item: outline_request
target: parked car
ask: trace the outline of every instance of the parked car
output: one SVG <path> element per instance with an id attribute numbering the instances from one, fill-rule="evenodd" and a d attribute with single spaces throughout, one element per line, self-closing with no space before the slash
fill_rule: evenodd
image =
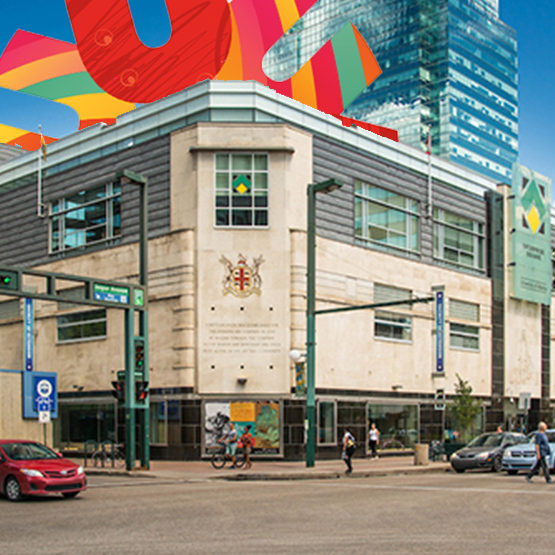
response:
<path id="1" fill-rule="evenodd" d="M 525 435 L 518 433 L 506 433 L 485 433 L 473 439 L 468 445 L 452 454 L 450 458 L 451 465 L 455 471 L 461 473 L 469 469 L 490 469 L 499 473 L 502 469 L 502 459 L 504 450 L 524 440 Z"/>
<path id="2" fill-rule="evenodd" d="M 27 495 L 46 495 L 56 493 L 61 494 L 67 498 L 73 498 L 80 492 L 86 489 L 87 481 L 82 467 L 63 457 L 49 448 L 37 442 L 13 440 L 0 440 L 0 482 L 1 490 L 10 501 L 17 501 Z"/>
<path id="3" fill-rule="evenodd" d="M 502 468 L 510 474 L 515 476 L 520 470 L 529 471 L 536 461 L 536 453 L 535 438 L 536 432 L 533 432 L 526 437 L 525 442 L 505 450 L 502 462 Z M 551 471 L 555 472 L 555 430 L 551 429 L 546 431 L 548 441 L 551 453 L 548 458 L 548 465 Z"/>

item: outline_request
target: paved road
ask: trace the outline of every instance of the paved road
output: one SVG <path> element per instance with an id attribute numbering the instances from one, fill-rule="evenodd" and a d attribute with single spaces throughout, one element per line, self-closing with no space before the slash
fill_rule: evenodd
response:
<path id="1" fill-rule="evenodd" d="M 14 505 L 0 498 L 0 553 L 12 555 L 172 554 L 299 554 L 304 555 L 321 554 L 454 555 L 484 552 L 507 555 L 553 554 L 555 543 L 552 527 L 555 515 L 555 486 L 549 486 L 539 479 L 529 485 L 523 478 L 487 473 L 468 473 L 463 476 L 448 473 L 347 479 L 273 482 L 210 482 L 184 483 L 158 479 L 99 476 L 90 479 L 90 489 L 75 500 L 51 499 L 28 500 Z"/>

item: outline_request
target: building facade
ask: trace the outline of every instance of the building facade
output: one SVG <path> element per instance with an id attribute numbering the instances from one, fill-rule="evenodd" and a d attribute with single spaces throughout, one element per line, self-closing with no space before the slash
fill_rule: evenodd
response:
<path id="1" fill-rule="evenodd" d="M 497 0 L 386 0 L 338 2 L 334 0 L 320 0 L 270 51 L 264 61 L 264 69 L 273 79 L 284 79 L 293 74 L 348 21 L 352 21 L 372 49 L 383 73 L 345 112 L 347 116 L 395 129 L 399 132 L 399 141 L 425 149 L 430 126 L 434 153 L 498 181 L 510 183 L 513 163 L 518 159 L 518 92 L 517 45 L 515 31 L 499 20 L 499 8 Z"/>
<path id="2" fill-rule="evenodd" d="M 116 125 L 87 128 L 50 146 L 43 179 L 44 218 L 37 217 L 37 154 L 28 153 L 0 164 L 0 266 L 18 266 L 130 282 L 138 278 L 138 191 L 115 180 L 116 172 L 127 169 L 149 177 L 149 260 L 150 418 L 152 454 L 155 458 L 198 458 L 206 454 L 227 421 L 254 425 L 258 455 L 291 458 L 303 456 L 305 401 L 289 351 L 305 351 L 307 184 L 334 178 L 343 182 L 341 190 L 317 198 L 317 308 L 322 309 L 430 297 L 433 287 L 444 286 L 446 307 L 444 371 L 437 371 L 434 304 L 424 303 L 317 316 L 317 384 L 318 457 L 335 456 L 342 430 L 348 425 L 362 444 L 370 422 L 378 422 L 385 447 L 399 448 L 441 438 L 456 430 L 448 412 L 435 409 L 436 390 L 446 390 L 448 404 L 454 394 L 457 374 L 468 381 L 485 408 L 477 429 L 521 425 L 524 416 L 515 403 L 522 392 L 532 395 L 530 421 L 551 417 L 551 319 L 548 305 L 510 299 L 510 292 L 503 285 L 508 265 L 505 208 L 510 201 L 508 188 L 435 156 L 430 191 L 426 153 L 356 128 L 344 128 L 339 121 L 253 82 L 205 82 L 119 117 Z M 62 290 L 68 302 L 35 301 L 35 370 L 59 372 L 60 416 L 54 426 L 54 444 L 59 447 L 82 446 L 86 440 L 123 439 L 124 416 L 111 395 L 111 383 L 123 367 L 123 318 L 120 310 L 79 307 L 68 301 L 84 298 L 84 291 L 69 284 Z M 20 301 L 0 295 L 0 368 L 21 371 L 23 362 L 23 327 Z"/>

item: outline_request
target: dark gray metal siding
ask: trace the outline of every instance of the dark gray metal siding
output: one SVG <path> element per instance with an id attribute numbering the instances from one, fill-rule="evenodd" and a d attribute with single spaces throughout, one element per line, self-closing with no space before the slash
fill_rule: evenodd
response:
<path id="1" fill-rule="evenodd" d="M 43 187 L 43 202 L 49 202 L 112 180 L 117 170 L 128 169 L 147 176 L 149 180 L 149 237 L 159 236 L 170 231 L 170 136 L 167 135 L 44 178 Z M 37 187 L 34 183 L 13 189 L 0 195 L 0 265 L 32 266 L 49 262 L 62 257 L 74 256 L 96 249 L 106 248 L 107 244 L 100 244 L 95 247 L 48 256 L 48 218 L 41 219 L 36 215 Z M 139 188 L 128 184 L 122 188 L 122 235 L 118 245 L 138 241 L 139 201 Z"/>
<path id="2" fill-rule="evenodd" d="M 420 221 L 420 255 L 415 257 L 425 262 L 431 263 L 433 255 L 433 230 L 432 223 L 426 216 L 428 186 L 426 177 L 378 158 L 320 136 L 313 136 L 313 147 L 314 181 L 319 182 L 331 178 L 337 178 L 345 184 L 340 190 L 328 195 L 317 195 L 317 232 L 328 238 L 354 244 L 354 183 L 357 179 L 409 197 L 419 201 Z M 485 200 L 458 189 L 433 181 L 433 206 L 485 223 L 486 218 Z M 406 255 L 415 258 L 413 254 L 407 252 Z M 395 250 L 390 252 L 402 254 Z"/>
<path id="3" fill-rule="evenodd" d="M 0 163 L 21 155 L 27 152 L 21 148 L 5 144 L 0 144 Z"/>

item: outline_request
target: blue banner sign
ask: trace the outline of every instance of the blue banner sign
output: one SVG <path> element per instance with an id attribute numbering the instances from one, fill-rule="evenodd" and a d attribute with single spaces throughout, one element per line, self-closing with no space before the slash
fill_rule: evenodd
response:
<path id="1" fill-rule="evenodd" d="M 23 418 L 38 418 L 40 412 L 49 412 L 52 418 L 57 418 L 58 414 L 58 402 L 57 373 L 49 372 L 23 372 Z"/>
<path id="2" fill-rule="evenodd" d="M 445 331 L 444 299 L 444 290 L 437 290 L 435 293 L 435 307 L 436 329 L 436 366 L 435 371 L 439 373 L 444 373 L 444 353 Z"/>
<path id="3" fill-rule="evenodd" d="M 34 371 L 34 318 L 33 299 L 29 298 L 25 298 L 24 309 L 24 353 L 25 363 L 24 365 L 25 371 Z"/>

